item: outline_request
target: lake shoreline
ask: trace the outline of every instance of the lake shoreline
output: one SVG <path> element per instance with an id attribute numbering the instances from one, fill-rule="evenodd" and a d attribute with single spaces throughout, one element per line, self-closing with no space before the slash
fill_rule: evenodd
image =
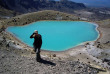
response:
<path id="1" fill-rule="evenodd" d="M 99 25 L 98 27 L 98 24 L 92 22 L 87 22 L 89 23 L 91 23 L 97 27 L 95 28 L 98 33 L 98 35 L 97 39 L 96 39 L 92 41 L 87 41 L 79 44 L 71 48 L 63 50 L 64 51 L 57 51 L 47 50 L 43 49 L 44 51 L 55 52 L 65 52 L 76 47 L 79 47 L 77 46 L 88 44 L 86 43 L 97 41 L 100 37 L 100 33 L 98 29 Z M 32 47 L 31 47 L 25 43 L 20 40 L 10 32 L 7 30 L 9 28 L 7 27 L 5 31 L 12 35 L 14 38 L 16 40 L 21 43 L 25 46 L 26 46 L 30 48 L 34 48 Z M 86 22 L 88 21 L 70 21 L 72 22 Z M 29 24 L 25 25 L 24 26 L 31 25 Z M 64 21 L 66 20 L 63 20 L 60 22 Z M 11 26 L 9 27 L 13 27 L 15 26 Z M 19 27 L 22 27 L 23 25 L 21 26 Z M 36 21 L 39 22 L 41 21 Z M 46 21 L 48 21 L 47 19 Z M 67 20 L 69 21 L 71 20 Z M 35 23 L 34 21 L 33 23 Z M 44 20 L 43 19 L 43 21 L 44 21 Z M 52 21 L 52 20 L 51 19 L 51 21 Z"/>
<path id="2" fill-rule="evenodd" d="M 81 54 L 81 52 L 85 51 L 86 52 L 85 48 L 86 49 L 85 45 L 86 47 L 86 43 L 87 44 L 91 42 L 96 42 L 100 37 L 101 39 L 101 35 L 99 35 L 97 39 L 93 41 L 88 41 L 80 44 L 72 48 L 62 51 L 56 51 L 44 50 L 46 49 L 42 50 L 41 48 L 41 55 L 48 56 L 46 55 L 53 57 L 53 55 L 56 55 L 57 58 L 69 58 L 70 55 L 73 56 L 75 55 L 70 51 L 74 51 L 75 49 L 76 53 L 77 56 L 79 53 L 79 52 L 76 51 L 81 51 L 80 52 Z M 29 49 L 30 52 L 31 50 L 31 53 L 35 53 L 33 51 L 33 47 L 28 46 L 28 45 L 21 41 L 19 39 L 12 35 L 12 36 L 15 40 L 16 41 L 20 43 L 18 44 L 21 44 L 23 48 L 24 50 L 24 48 Z M 98 23 L 97 26 L 95 23 L 96 28 L 98 32 L 99 33 L 100 33 L 98 29 L 99 25 L 98 27 Z M 9 31 L 8 34 L 10 34 Z M 91 23 L 90 21 L 89 23 Z M 85 22 L 85 21 L 84 20 L 84 22 Z M 93 22 L 92 21 L 92 23 L 93 23 Z M 77 49 L 78 50 L 76 50 L 76 49 Z"/>

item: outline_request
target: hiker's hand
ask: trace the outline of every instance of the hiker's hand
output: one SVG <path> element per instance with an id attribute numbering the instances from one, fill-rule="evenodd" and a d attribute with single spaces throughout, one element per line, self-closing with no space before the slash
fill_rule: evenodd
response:
<path id="1" fill-rule="evenodd" d="M 33 37 L 35 37 L 35 34 L 33 34 Z"/>

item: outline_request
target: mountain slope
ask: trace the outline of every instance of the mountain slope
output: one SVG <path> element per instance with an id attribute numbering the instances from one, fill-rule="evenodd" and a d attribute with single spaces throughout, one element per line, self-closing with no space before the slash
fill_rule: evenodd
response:
<path id="1" fill-rule="evenodd" d="M 0 0 L 0 5 L 4 7 L 5 8 L 13 10 L 19 12 L 24 12 L 22 13 L 35 11 L 41 10 L 48 9 L 56 10 L 65 11 L 73 11 L 73 9 L 82 9 L 87 7 L 83 4 L 81 3 L 76 3 L 71 1 L 65 0 L 56 1 L 52 0 Z"/>

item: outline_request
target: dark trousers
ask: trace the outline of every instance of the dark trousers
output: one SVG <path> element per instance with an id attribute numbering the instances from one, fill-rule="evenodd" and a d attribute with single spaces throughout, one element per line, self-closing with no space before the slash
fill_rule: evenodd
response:
<path id="1" fill-rule="evenodd" d="M 39 47 L 35 45 L 34 46 L 34 50 L 36 53 L 36 60 L 39 61 L 41 60 L 40 51 L 40 47 L 41 49 L 40 45 Z"/>

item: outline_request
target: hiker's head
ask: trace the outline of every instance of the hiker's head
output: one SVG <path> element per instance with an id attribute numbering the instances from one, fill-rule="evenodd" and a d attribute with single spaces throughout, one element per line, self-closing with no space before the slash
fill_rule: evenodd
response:
<path id="1" fill-rule="evenodd" d="M 38 34 L 38 31 L 36 30 L 35 29 L 34 34 Z"/>

